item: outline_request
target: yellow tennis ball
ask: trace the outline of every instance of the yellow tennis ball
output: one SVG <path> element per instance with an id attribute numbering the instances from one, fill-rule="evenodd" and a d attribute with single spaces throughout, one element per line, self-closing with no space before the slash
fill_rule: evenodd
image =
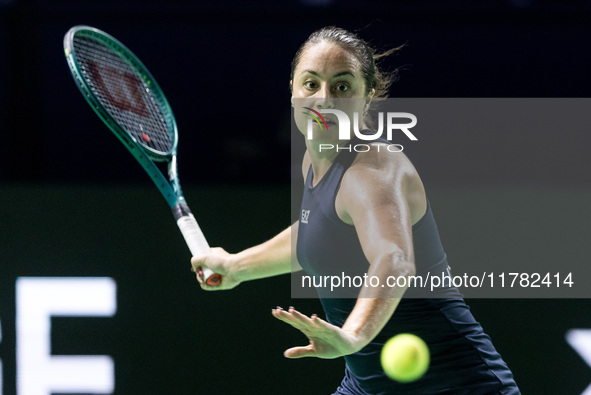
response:
<path id="1" fill-rule="evenodd" d="M 397 335 L 388 340 L 382 349 L 381 356 L 381 362 L 383 370 L 390 378 L 399 382 L 406 383 L 417 380 L 424 375 L 429 366 L 430 358 L 429 350 L 425 342 L 420 338 L 411 334 L 406 333 Z"/>

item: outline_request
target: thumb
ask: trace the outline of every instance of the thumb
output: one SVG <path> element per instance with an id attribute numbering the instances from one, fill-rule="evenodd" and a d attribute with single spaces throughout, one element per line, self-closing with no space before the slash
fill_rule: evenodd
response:
<path id="1" fill-rule="evenodd" d="M 311 344 L 307 346 L 294 347 L 289 349 L 287 349 L 284 353 L 285 358 L 296 359 L 306 357 L 312 357 L 316 355 L 316 352 Z"/>

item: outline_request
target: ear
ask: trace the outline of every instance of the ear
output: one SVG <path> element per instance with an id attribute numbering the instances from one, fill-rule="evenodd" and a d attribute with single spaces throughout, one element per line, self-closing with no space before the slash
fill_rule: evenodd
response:
<path id="1" fill-rule="evenodd" d="M 291 100 L 290 98 L 292 109 L 294 106 L 293 89 L 293 82 L 291 79 L 289 83 L 290 87 L 290 92 L 292 93 Z"/>

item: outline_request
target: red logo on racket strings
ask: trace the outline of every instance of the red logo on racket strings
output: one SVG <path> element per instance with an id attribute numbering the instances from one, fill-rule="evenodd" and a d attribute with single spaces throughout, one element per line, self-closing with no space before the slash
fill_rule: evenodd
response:
<path id="1" fill-rule="evenodd" d="M 134 75 L 117 69 L 99 64 L 93 61 L 89 61 L 88 64 L 89 69 L 95 79 L 97 88 L 106 100 L 113 106 L 123 111 L 129 111 L 143 117 L 148 117 L 149 113 L 142 96 L 143 84 L 141 80 Z M 149 143 L 149 137 L 147 135 L 141 137 Z"/>

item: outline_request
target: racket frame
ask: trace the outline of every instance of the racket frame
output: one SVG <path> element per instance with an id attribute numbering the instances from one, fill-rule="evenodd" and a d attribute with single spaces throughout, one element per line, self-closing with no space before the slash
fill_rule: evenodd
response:
<path id="1" fill-rule="evenodd" d="M 159 86 L 152 75 L 140 60 L 123 44 L 112 36 L 98 29 L 83 24 L 72 28 L 66 33 L 63 43 L 67 62 L 75 82 L 85 99 L 94 111 L 136 159 L 148 174 L 163 196 L 171 209 L 179 227 L 193 255 L 198 255 L 209 251 L 209 246 L 186 202 L 181 189 L 177 171 L 178 128 L 171 107 Z M 81 34 L 94 39 L 112 50 L 126 61 L 130 63 L 135 70 L 140 72 L 141 78 L 148 83 L 151 91 L 158 96 L 160 104 L 164 106 L 169 133 L 171 133 L 172 146 L 169 152 L 161 152 L 142 144 L 115 121 L 101 102 L 94 95 L 91 88 L 86 82 L 76 58 L 76 51 L 73 45 L 73 39 L 76 34 Z M 213 273 L 210 269 L 203 268 L 203 273 L 206 283 L 210 285 L 219 285 L 222 279 L 221 275 Z M 168 162 L 168 181 L 154 162 Z"/>
<path id="2" fill-rule="evenodd" d="M 172 110 L 162 91 L 151 74 L 139 59 L 126 47 L 111 35 L 89 26 L 80 25 L 70 29 L 64 38 L 64 48 L 68 65 L 78 87 L 84 97 L 93 110 L 132 154 L 147 172 L 164 197 L 171 209 L 178 203 L 184 201 L 177 175 L 176 164 L 176 154 L 178 142 L 178 130 Z M 161 153 L 142 145 L 132 136 L 123 129 L 112 117 L 103 105 L 95 96 L 83 77 L 83 73 L 76 59 L 76 52 L 72 44 L 74 36 L 81 32 L 85 35 L 96 39 L 116 52 L 118 56 L 127 55 L 123 57 L 135 67 L 142 71 L 142 78 L 146 77 L 151 82 L 150 88 L 160 96 L 161 100 L 169 114 L 169 120 L 173 134 L 172 147 L 169 153 Z M 169 162 L 169 171 L 170 183 L 164 176 L 160 170 L 152 161 Z"/>

